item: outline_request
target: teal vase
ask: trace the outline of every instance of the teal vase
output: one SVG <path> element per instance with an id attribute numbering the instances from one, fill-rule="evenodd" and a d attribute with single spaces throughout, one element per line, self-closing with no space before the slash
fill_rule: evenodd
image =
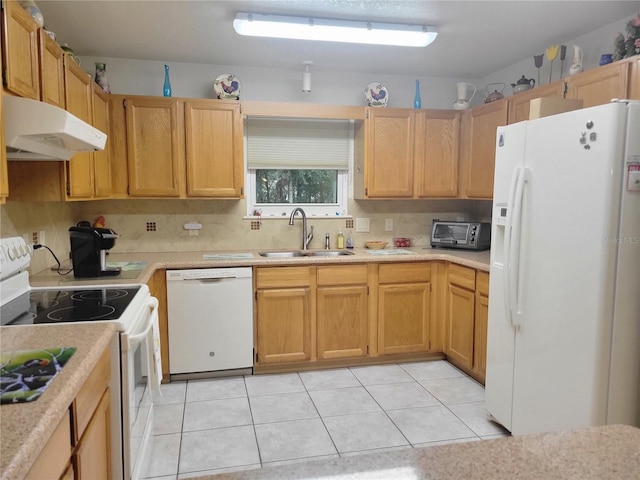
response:
<path id="1" fill-rule="evenodd" d="M 421 108 L 421 104 L 420 87 L 419 80 L 415 79 L 415 90 L 414 103 L 414 107 L 415 109 L 419 109 Z"/>
<path id="2" fill-rule="evenodd" d="M 164 97 L 171 97 L 172 95 L 172 89 L 169 77 L 169 69 L 168 65 L 164 65 L 165 70 L 165 74 L 163 92 Z"/>

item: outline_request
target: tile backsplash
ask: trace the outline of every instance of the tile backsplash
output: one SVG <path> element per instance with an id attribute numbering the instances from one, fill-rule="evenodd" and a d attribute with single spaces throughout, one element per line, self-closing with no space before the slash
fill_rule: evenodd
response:
<path id="1" fill-rule="evenodd" d="M 92 221 L 101 214 L 105 217 L 106 225 L 121 235 L 113 249 L 113 253 L 277 249 L 300 248 L 302 223 L 298 217 L 292 227 L 286 217 L 276 219 L 266 218 L 259 222 L 254 218 L 246 218 L 246 205 L 244 200 L 107 200 L 91 202 L 8 202 L 0 207 L 2 237 L 26 234 L 35 231 L 45 230 L 46 243 L 61 260 L 69 258 L 69 245 L 68 228 L 81 220 Z M 491 201 L 449 200 L 391 201 L 349 201 L 349 215 L 354 218 L 368 218 L 370 222 L 370 233 L 356 233 L 355 228 L 351 229 L 356 247 L 362 247 L 367 240 L 383 240 L 391 242 L 395 236 L 410 237 L 414 245 L 428 246 L 431 220 L 435 218 L 453 220 L 457 219 L 490 221 Z M 336 236 L 339 229 L 347 233 L 348 218 L 308 217 L 308 224 L 314 226 L 314 238 L 309 248 L 323 248 L 325 232 L 330 234 L 331 246 L 335 248 Z M 34 254 L 31 271 L 35 273 L 56 264 L 53 257 L 43 249 Z M 202 223 L 202 227 L 195 236 L 184 228 L 185 223 Z M 386 219 L 392 219 L 393 231 L 385 231 Z"/>

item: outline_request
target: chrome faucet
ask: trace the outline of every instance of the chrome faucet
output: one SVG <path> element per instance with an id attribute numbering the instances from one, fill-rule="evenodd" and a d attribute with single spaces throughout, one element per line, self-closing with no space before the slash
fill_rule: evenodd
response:
<path id="1" fill-rule="evenodd" d="M 293 210 L 290 216 L 289 225 L 294 225 L 294 218 L 297 212 L 301 213 L 303 223 L 302 240 L 302 250 L 308 250 L 308 245 L 311 241 L 313 237 L 313 231 L 314 227 L 312 226 L 310 227 L 310 231 L 311 232 L 307 233 L 307 220 L 306 215 L 303 209 L 298 207 Z"/>

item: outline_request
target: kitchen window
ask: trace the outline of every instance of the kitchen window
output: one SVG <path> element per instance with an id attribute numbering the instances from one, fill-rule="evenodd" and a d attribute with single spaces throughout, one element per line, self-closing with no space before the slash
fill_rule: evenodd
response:
<path id="1" fill-rule="evenodd" d="M 288 217 L 294 208 L 302 207 L 309 216 L 326 216 L 347 215 L 348 170 L 353 158 L 353 122 L 346 120 L 326 120 L 263 118 L 249 118 L 246 125 L 247 179 L 247 215 L 252 216 L 259 212 L 264 217 Z"/>

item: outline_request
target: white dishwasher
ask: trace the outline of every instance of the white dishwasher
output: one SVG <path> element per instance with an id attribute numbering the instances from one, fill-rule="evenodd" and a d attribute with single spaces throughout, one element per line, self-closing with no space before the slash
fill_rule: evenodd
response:
<path id="1" fill-rule="evenodd" d="M 167 286 L 169 355 L 171 376 L 193 378 L 208 376 L 213 372 L 224 373 L 219 371 L 253 368 L 253 293 L 252 270 L 249 266 L 238 268 L 225 268 L 178 270 L 166 270 Z"/>

